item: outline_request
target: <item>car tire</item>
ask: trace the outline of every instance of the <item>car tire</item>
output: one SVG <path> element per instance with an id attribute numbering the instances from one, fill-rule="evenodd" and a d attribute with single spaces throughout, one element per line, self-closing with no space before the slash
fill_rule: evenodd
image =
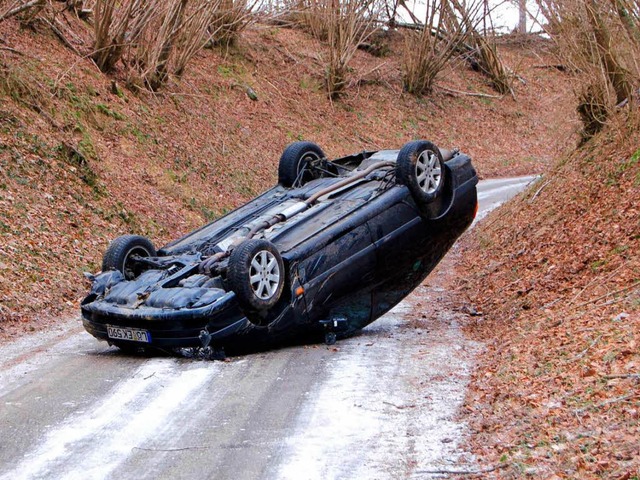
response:
<path id="1" fill-rule="evenodd" d="M 276 304 L 281 297 L 284 287 L 285 276 L 284 263 L 280 254 L 275 246 L 267 240 L 251 239 L 245 241 L 233 250 L 229 259 L 227 275 L 227 281 L 231 289 L 236 295 L 239 305 L 250 312 L 265 312 Z"/>
<path id="2" fill-rule="evenodd" d="M 415 201 L 420 205 L 425 205 L 433 202 L 441 193 L 445 184 L 447 172 L 441 152 L 432 142 L 422 140 L 409 142 L 403 146 L 398 155 L 396 166 L 396 176 L 397 182 L 408 187 Z"/>
<path id="3" fill-rule="evenodd" d="M 302 141 L 293 143 L 286 147 L 280 158 L 278 173 L 278 183 L 282 186 L 287 188 L 301 186 L 309 181 L 322 176 L 318 172 L 314 172 L 310 170 L 302 173 L 310 162 L 316 161 L 325 158 L 325 154 L 317 144 L 305 141 Z"/>
<path id="4" fill-rule="evenodd" d="M 102 271 L 115 270 L 120 271 L 128 281 L 137 277 L 144 269 L 132 262 L 130 257 L 137 255 L 144 257 L 153 257 L 157 255 L 156 250 L 151 241 L 145 237 L 136 235 L 124 235 L 117 238 L 110 243 L 103 257 Z"/>

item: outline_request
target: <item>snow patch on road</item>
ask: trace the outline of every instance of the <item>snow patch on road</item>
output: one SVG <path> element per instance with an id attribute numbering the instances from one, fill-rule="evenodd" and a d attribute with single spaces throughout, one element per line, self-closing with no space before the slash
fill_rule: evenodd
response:
<path id="1" fill-rule="evenodd" d="M 151 359 L 131 374 L 131 378 L 120 382 L 107 397 L 89 408 L 87 412 L 79 412 L 49 432 L 43 442 L 30 453 L 25 456 L 23 461 L 13 470 L 1 476 L 0 480 L 11 480 L 49 478 L 59 478 L 85 480 L 107 478 L 128 456 L 157 430 L 165 424 L 173 411 L 180 408 L 190 395 L 204 385 L 218 370 L 213 363 L 181 363 L 174 359 Z"/>
<path id="2" fill-rule="evenodd" d="M 327 365 L 331 372 L 327 380 L 308 395 L 309 401 L 300 414 L 296 431 L 287 441 L 281 456 L 283 463 L 275 476 L 280 479 L 310 480 L 321 479 L 369 479 L 406 478 L 419 471 L 450 466 L 462 460 L 464 453 L 458 449 L 466 427 L 456 421 L 456 413 L 463 401 L 474 359 L 480 346 L 464 338 L 455 320 L 438 318 L 429 323 L 429 331 L 414 329 L 406 324 L 414 310 L 410 304 L 404 302 L 367 329 L 364 335 L 338 343 L 341 350 L 334 363 Z M 419 294 L 412 300 L 429 300 Z"/>
<path id="3" fill-rule="evenodd" d="M 68 352 L 82 352 L 92 338 L 87 334 L 81 334 L 83 328 L 77 320 L 67 320 L 54 328 L 44 331 L 23 336 L 18 339 L 0 346 L 0 396 L 4 395 L 19 385 L 24 378 L 25 374 L 35 371 L 54 357 L 61 355 L 68 355 Z"/>

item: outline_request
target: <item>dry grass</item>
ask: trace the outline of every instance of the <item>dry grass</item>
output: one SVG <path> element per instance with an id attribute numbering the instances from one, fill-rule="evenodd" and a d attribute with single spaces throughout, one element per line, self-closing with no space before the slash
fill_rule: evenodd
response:
<path id="1" fill-rule="evenodd" d="M 135 84 L 138 78 L 148 88 L 155 91 L 162 87 L 172 75 L 180 77 L 193 57 L 209 43 L 230 43 L 240 31 L 248 25 L 252 19 L 251 10 L 258 5 L 244 0 L 169 0 L 126 0 L 117 9 L 114 3 L 106 0 L 97 0 L 94 9 L 94 20 L 95 41 L 92 57 L 102 71 L 111 72 L 120 59 L 129 71 L 130 81 Z"/>
<path id="2" fill-rule="evenodd" d="M 284 4 L 284 15 L 279 15 L 292 25 L 296 25 L 312 34 L 316 38 L 329 44 L 329 57 L 323 59 L 326 90 L 330 98 L 337 98 L 344 90 L 347 84 L 347 76 L 349 65 L 359 45 L 366 41 L 376 31 L 380 12 L 380 5 L 374 0 L 297 0 Z"/>
<path id="3" fill-rule="evenodd" d="M 580 112 L 585 128 L 582 136 L 587 139 L 599 130 L 598 125 L 603 125 L 603 119 L 610 117 L 615 106 L 632 98 L 635 90 L 640 82 L 640 33 L 638 21 L 640 13 L 640 3 L 636 0 L 612 0 L 608 2 L 596 2 L 592 0 L 573 0 L 569 1 L 545 0 L 537 0 L 548 21 L 547 29 L 558 46 L 558 54 L 572 71 L 577 73 L 577 91 L 580 101 Z"/>

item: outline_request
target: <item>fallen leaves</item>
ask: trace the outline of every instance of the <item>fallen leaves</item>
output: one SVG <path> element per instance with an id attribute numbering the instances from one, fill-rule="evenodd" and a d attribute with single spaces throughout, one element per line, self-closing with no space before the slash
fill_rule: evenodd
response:
<path id="1" fill-rule="evenodd" d="M 629 158 L 637 148 L 636 136 L 640 120 L 622 117 L 613 132 L 574 155 L 546 176 L 543 189 L 535 186 L 479 225 L 465 241 L 465 265 L 458 291 L 466 297 L 465 302 L 484 312 L 482 322 L 470 320 L 466 328 L 470 334 L 487 342 L 487 350 L 470 386 L 466 410 L 475 435 L 472 440 L 474 449 L 488 464 L 503 457 L 524 472 L 533 467 L 537 478 L 631 478 L 640 474 L 640 424 L 637 417 L 640 406 L 640 378 L 636 375 L 640 361 L 640 258 L 628 252 L 640 252 L 640 225 L 626 217 L 640 194 L 636 178 L 640 171 L 636 164 L 624 179 L 608 182 L 616 166 L 607 160 L 593 161 L 589 159 Z"/>

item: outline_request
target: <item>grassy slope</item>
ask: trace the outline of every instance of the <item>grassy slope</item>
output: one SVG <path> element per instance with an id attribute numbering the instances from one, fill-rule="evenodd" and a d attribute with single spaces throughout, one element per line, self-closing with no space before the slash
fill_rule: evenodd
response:
<path id="1" fill-rule="evenodd" d="M 622 112 L 612 126 L 559 164 L 515 201 L 488 218 L 467 238 L 463 290 L 485 315 L 467 325 L 470 334 L 488 343 L 475 376 L 467 402 L 467 410 L 473 426 L 475 449 L 488 464 L 506 460 L 512 467 L 504 477 L 519 477 L 524 471 L 536 478 L 639 478 L 640 472 L 640 275 L 640 148 L 640 111 Z"/>
<path id="2" fill-rule="evenodd" d="M 300 31 L 260 26 L 242 35 L 238 47 L 227 51 L 201 51 L 184 78 L 155 95 L 125 88 L 122 71 L 110 77 L 101 74 L 90 61 L 67 50 L 46 28 L 22 29 L 12 20 L 0 23 L 2 42 L 23 54 L 0 49 L 0 327 L 6 335 L 28 328 L 40 328 L 56 314 L 74 314 L 86 287 L 80 272 L 99 270 L 102 253 L 110 239 L 129 232 L 146 234 L 158 245 L 186 232 L 268 188 L 275 180 L 279 155 L 285 145 L 300 138 L 318 142 L 331 157 L 366 149 L 398 147 L 413 138 L 428 138 L 445 147 L 459 146 L 474 156 L 480 173 L 486 176 L 543 171 L 567 144 L 575 126 L 564 119 L 571 117 L 568 79 L 560 73 L 532 67 L 546 56 L 544 45 L 504 47 L 505 56 L 526 82 L 516 82 L 516 99 L 475 97 L 437 90 L 432 98 L 417 98 L 401 92 L 401 38 L 391 37 L 391 55 L 379 59 L 360 51 L 353 62 L 352 83 L 346 96 L 334 103 L 327 100 L 322 87 L 324 45 Z M 482 76 L 460 65 L 443 74 L 442 84 L 453 90 L 493 93 Z M 75 31 L 76 48 L 87 53 L 91 46 L 89 26 L 69 17 Z M 260 97 L 255 103 L 246 96 L 243 85 L 250 85 Z"/>

